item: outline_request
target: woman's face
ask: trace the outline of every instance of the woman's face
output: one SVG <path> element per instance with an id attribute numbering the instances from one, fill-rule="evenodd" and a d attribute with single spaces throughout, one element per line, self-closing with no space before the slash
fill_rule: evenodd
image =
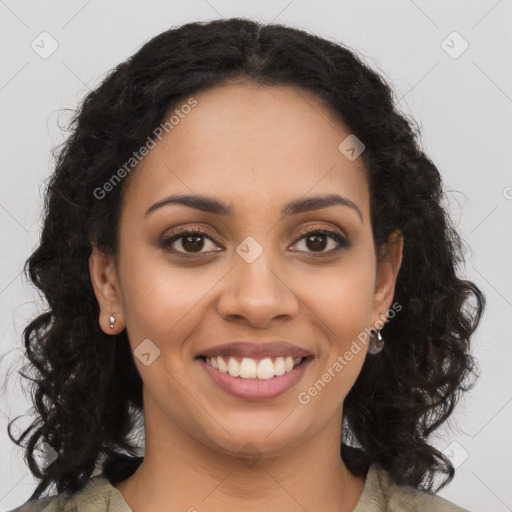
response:
<path id="1" fill-rule="evenodd" d="M 231 84 L 193 95 L 197 102 L 148 153 L 130 177 L 121 210 L 118 266 L 95 250 L 91 258 L 91 276 L 101 308 L 100 323 L 106 333 L 118 332 L 125 325 L 144 386 L 145 425 L 157 437 L 178 431 L 199 443 L 229 454 L 237 454 L 249 442 L 261 454 L 278 454 L 310 439 L 332 421 L 340 422 L 343 400 L 357 378 L 366 355 L 366 344 L 353 342 L 367 329 L 378 325 L 379 315 L 390 307 L 402 246 L 394 243 L 392 256 L 377 266 L 370 223 L 369 194 L 362 157 L 348 159 L 337 147 L 351 134 L 342 123 L 310 93 L 289 87 L 264 88 L 245 84 Z M 188 204 L 166 201 L 167 197 L 200 196 L 202 200 L 188 199 Z M 286 361 L 304 355 L 303 363 L 291 371 Z M 107 325 L 111 312 L 116 318 L 115 331 Z M 324 383 L 313 391 L 309 390 L 319 379 Z M 311 200 L 329 196 L 336 201 Z M 227 370 L 215 356 L 221 356 Z"/>

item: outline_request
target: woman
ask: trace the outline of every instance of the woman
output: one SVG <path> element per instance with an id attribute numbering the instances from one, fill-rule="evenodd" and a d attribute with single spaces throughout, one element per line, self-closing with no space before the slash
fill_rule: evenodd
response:
<path id="1" fill-rule="evenodd" d="M 234 19 L 189 24 L 161 33 L 115 69 L 82 103 L 48 186 L 41 243 L 27 262 L 30 278 L 44 292 L 50 308 L 27 325 L 24 336 L 27 357 L 38 372 L 34 405 L 41 419 L 14 441 L 25 445 L 29 467 L 40 482 L 29 501 L 16 510 L 218 511 L 243 510 L 435 511 L 464 510 L 434 494 L 434 477 L 445 476 L 440 489 L 454 477 L 451 461 L 428 442 L 428 436 L 448 419 L 476 364 L 470 354 L 470 340 L 484 310 L 485 298 L 476 285 L 457 276 L 456 267 L 462 262 L 461 241 L 444 209 L 440 173 L 419 147 L 416 132 L 394 106 L 389 86 L 345 47 L 293 28 Z M 55 459 L 39 468 L 32 454 L 39 441 L 52 448 Z M 144 457 L 131 434 L 142 414 L 144 422 Z M 54 483 L 59 496 L 40 497 Z"/>

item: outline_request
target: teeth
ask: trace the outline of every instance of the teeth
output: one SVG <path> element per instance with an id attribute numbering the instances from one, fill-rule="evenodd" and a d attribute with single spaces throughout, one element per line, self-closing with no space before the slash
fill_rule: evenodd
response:
<path id="1" fill-rule="evenodd" d="M 258 361 L 251 358 L 244 357 L 240 363 L 235 357 L 229 357 L 227 365 L 223 357 L 218 356 L 216 357 L 210 357 L 206 358 L 206 362 L 212 367 L 230 375 L 234 377 L 238 377 L 248 379 L 252 379 L 257 378 L 263 380 L 267 380 L 290 371 L 303 360 L 299 357 L 294 358 L 290 356 L 286 357 L 278 357 L 274 360 L 268 357 Z"/>
<path id="2" fill-rule="evenodd" d="M 217 357 L 217 359 L 218 369 L 224 373 L 227 373 L 228 371 L 228 367 L 222 357 Z M 211 359 L 213 358 L 208 358 L 209 365 L 210 363 L 211 365 Z"/>
<path id="3" fill-rule="evenodd" d="M 278 357 L 275 362 L 274 365 L 274 375 L 278 376 L 283 375 L 286 371 L 284 359 L 283 357 Z"/>
<path id="4" fill-rule="evenodd" d="M 265 358 L 258 363 L 257 370 L 257 378 L 266 380 L 274 377 L 274 365 L 271 358 Z"/>
<path id="5" fill-rule="evenodd" d="M 242 369 L 242 365 L 237 362 L 235 358 L 230 358 L 228 362 L 227 369 L 228 373 L 232 376 L 237 378 L 240 374 Z M 247 371 L 244 366 L 244 373 L 248 372 Z"/>
<path id="6" fill-rule="evenodd" d="M 257 378 L 257 364 L 255 360 L 248 358 L 243 358 L 239 366 L 239 375 L 243 378 Z M 231 373 L 230 368 L 231 362 L 234 362 L 238 367 L 238 363 L 235 358 L 230 358 L 228 366 L 228 370 L 231 376 L 239 376 Z"/>

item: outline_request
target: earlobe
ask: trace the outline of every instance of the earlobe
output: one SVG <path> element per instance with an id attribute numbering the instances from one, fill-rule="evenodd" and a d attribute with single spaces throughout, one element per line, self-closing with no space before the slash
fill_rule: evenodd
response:
<path id="1" fill-rule="evenodd" d="M 123 315 L 120 292 L 118 285 L 118 280 L 114 257 L 103 252 L 94 245 L 89 260 L 89 270 L 92 286 L 100 308 L 99 321 L 100 326 L 106 334 L 117 334 L 124 328 Z"/>

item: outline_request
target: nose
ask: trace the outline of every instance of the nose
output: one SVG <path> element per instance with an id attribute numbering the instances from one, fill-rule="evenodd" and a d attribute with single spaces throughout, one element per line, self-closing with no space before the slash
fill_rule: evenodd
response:
<path id="1" fill-rule="evenodd" d="M 218 312 L 225 320 L 244 322 L 258 328 L 266 328 L 275 319 L 287 320 L 296 315 L 299 310 L 299 301 L 285 278 L 284 273 L 277 268 L 274 270 L 264 251 L 257 259 L 249 263 L 236 255 L 233 269 L 227 274 L 223 291 L 218 302 Z"/>

